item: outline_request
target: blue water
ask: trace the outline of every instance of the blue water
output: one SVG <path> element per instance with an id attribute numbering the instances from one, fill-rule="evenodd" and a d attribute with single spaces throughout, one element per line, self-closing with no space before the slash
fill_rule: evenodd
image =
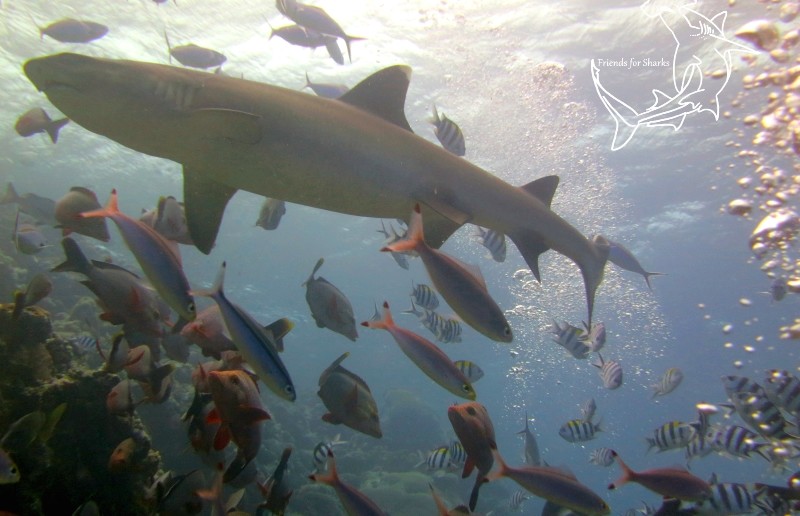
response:
<path id="1" fill-rule="evenodd" d="M 665 421 L 694 419 L 696 402 L 724 402 L 720 375 L 741 374 L 760 380 L 768 368 L 796 368 L 794 343 L 778 339 L 778 327 L 792 322 L 798 303 L 791 294 L 778 304 L 761 294 L 770 284 L 746 244 L 759 216 L 741 220 L 723 212 L 724 204 L 741 194 L 735 180 L 751 171 L 726 142 L 747 140 L 736 135 L 747 109 L 734 109 L 732 118 L 693 113 L 679 130 L 642 128 L 622 151 L 610 152 L 613 122 L 596 95 L 589 72 L 589 60 L 640 55 L 671 59 L 674 43 L 661 23 L 643 15 L 638 2 L 595 2 L 459 1 L 318 2 L 351 34 L 367 38 L 353 44 L 353 62 L 339 67 L 320 49 L 313 52 L 268 37 L 270 27 L 288 23 L 269 2 L 181 0 L 177 3 L 10 0 L 1 5 L 0 72 L 5 94 L 0 123 L 0 183 L 13 182 L 17 190 L 59 199 L 73 184 L 91 187 L 103 202 L 113 187 L 119 192 L 121 210 L 133 216 L 154 205 L 159 195 L 183 196 L 179 164 L 142 155 L 69 123 L 55 146 L 43 134 L 22 140 L 12 129 L 17 116 L 32 107 L 43 106 L 54 118 L 57 112 L 20 72 L 25 59 L 63 51 L 166 63 L 165 28 L 174 43 L 194 42 L 226 53 L 225 74 L 300 89 L 307 71 L 314 80 L 355 84 L 371 72 L 400 62 L 414 69 L 405 109 L 414 132 L 436 141 L 427 119 L 432 102 L 459 124 L 467 138 L 467 159 L 518 186 L 549 173 L 562 177 L 552 208 L 587 235 L 602 234 L 631 248 L 645 268 L 667 274 L 652 279 L 652 292 L 638 275 L 608 266 L 593 318 L 606 324 L 610 335 L 603 356 L 622 362 L 626 381 L 617 391 L 605 391 L 590 361 L 576 361 L 553 343 L 547 330 L 553 319 L 578 325 L 586 317 L 582 283 L 576 266 L 553 251 L 541 257 L 542 285 L 536 284 L 512 244 L 505 263 L 493 263 L 473 238 L 474 228 L 463 228 L 442 247 L 462 260 L 480 265 L 492 296 L 506 312 L 516 337 L 511 345 L 494 344 L 464 324 L 463 343 L 441 345 L 453 359 L 469 359 L 480 365 L 487 375 L 474 386 L 494 421 L 499 448 L 511 464 L 519 464 L 522 444 L 517 435 L 527 409 L 545 461 L 569 467 L 580 479 L 606 498 L 616 515 L 644 501 L 657 506 L 659 497 L 633 484 L 608 494 L 605 486 L 619 475 L 617 466 L 606 469 L 588 464 L 589 452 L 599 446 L 615 447 L 635 470 L 683 463 L 682 450 L 644 456 L 646 436 Z M 228 206 L 215 248 L 208 257 L 187 246 L 182 249 L 185 270 L 193 287 L 209 286 L 222 260 L 227 260 L 226 293 L 264 323 L 286 316 L 296 322 L 283 357 L 298 390 L 296 417 L 306 417 L 312 433 L 268 450 L 273 459 L 284 445 L 297 445 L 298 469 L 305 471 L 310 450 L 299 447 L 338 434 L 367 448 L 371 443 L 344 427 L 332 428 L 318 420 L 323 410 L 316 395 L 318 374 L 345 350 L 352 353 L 344 365 L 366 379 L 381 409 L 394 389 L 409 390 L 435 412 L 449 435 L 446 407 L 458 400 L 428 380 L 403 355 L 387 333 L 361 328 L 357 343 L 314 325 L 301 287 L 319 257 L 327 260 L 319 274 L 338 286 L 352 302 L 358 323 L 372 316 L 373 304 L 388 300 L 395 313 L 408 307 L 411 282 L 429 282 L 419 259 L 406 272 L 381 252 L 380 222 L 291 204 L 277 231 L 266 232 L 254 226 L 262 198 L 240 191 Z M 649 107 L 652 88 L 670 88 L 670 70 L 640 68 L 618 73 L 603 67 L 604 85 L 641 110 Z M 764 461 L 710 457 L 693 462 L 693 472 L 705 479 L 714 471 L 725 481 L 783 483 L 786 473 L 772 474 Z M 102 22 L 111 28 L 107 37 L 86 45 L 64 44 L 38 36 L 37 27 L 66 16 Z M 594 396 L 604 431 L 585 445 L 566 443 L 557 434 L 562 423 L 579 416 L 579 404 Z M 699 2 L 695 8 L 709 16 L 727 10 L 726 35 L 756 16 L 776 16 L 759 5 L 729 6 L 727 2 Z M 517 487 L 507 479 L 483 488 L 478 510 L 504 512 L 505 498 Z M 676 392 L 652 402 L 649 388 L 668 367 L 681 367 L 686 378 Z M 157 440 L 186 440 L 182 426 L 160 437 L 156 417 L 174 417 L 144 405 L 139 410 Z M 723 112 L 742 90 L 743 66 L 737 64 L 720 98 Z M 134 261 L 114 228 L 107 249 L 119 263 L 134 267 Z M 52 244 L 35 259 L 44 263 L 62 260 L 58 232 L 44 228 Z M 368 471 L 347 471 L 347 448 L 338 450 L 347 481 L 360 485 Z M 472 479 L 461 481 L 447 497 L 451 504 L 466 501 Z M 375 443 L 374 470 L 395 470 Z M 402 325 L 428 335 L 410 316 L 396 316 Z M 537 514 L 541 501 L 527 501 L 525 514 Z M 267 406 L 285 403 L 264 393 Z M 19 266 L 35 268 L 30 258 L 21 257 Z M 750 97 L 746 105 L 758 105 L 765 95 Z M 692 42 L 704 57 L 706 41 Z M 724 324 L 734 325 L 729 336 L 721 331 Z M 177 458 L 164 456 L 168 469 Z M 97 243 L 79 236 L 86 247 Z"/>

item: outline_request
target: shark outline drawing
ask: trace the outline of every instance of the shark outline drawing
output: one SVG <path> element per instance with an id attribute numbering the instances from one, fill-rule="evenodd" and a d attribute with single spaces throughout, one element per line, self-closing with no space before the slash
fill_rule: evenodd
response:
<path id="1" fill-rule="evenodd" d="M 612 151 L 620 150 L 630 142 L 639 127 L 671 127 L 676 131 L 680 129 L 689 115 L 694 113 L 709 112 L 717 121 L 719 117 L 719 95 L 729 82 L 732 71 L 731 52 L 757 53 L 752 49 L 729 39 L 724 35 L 724 24 L 727 19 L 727 11 L 722 11 L 710 19 L 691 7 L 697 2 L 689 2 L 675 10 L 663 7 L 652 13 L 646 11 L 652 0 L 648 0 L 640 7 L 648 18 L 658 17 L 671 34 L 675 44 L 672 63 L 672 81 L 675 92 L 670 95 L 659 89 L 653 89 L 654 104 L 641 113 L 614 95 L 600 83 L 600 71 L 593 58 L 590 64 L 592 80 L 599 98 L 614 120 L 615 128 L 611 146 Z M 714 52 L 724 62 L 725 76 L 718 88 L 707 88 L 703 77 L 712 71 L 697 54 L 684 50 L 688 45 L 683 45 L 678 28 L 695 30 L 689 37 L 710 38 L 724 43 L 727 47 L 723 52 L 715 47 Z M 683 25 L 676 28 L 664 16 L 668 13 L 678 14 Z"/>

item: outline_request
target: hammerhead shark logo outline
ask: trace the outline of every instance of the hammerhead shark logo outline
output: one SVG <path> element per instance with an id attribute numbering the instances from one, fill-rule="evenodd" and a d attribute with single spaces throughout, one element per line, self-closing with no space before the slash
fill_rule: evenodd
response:
<path id="1" fill-rule="evenodd" d="M 729 82 L 732 70 L 732 52 L 758 53 L 752 49 L 727 38 L 724 33 L 724 24 L 727 18 L 727 11 L 722 11 L 710 19 L 691 7 L 697 2 L 691 2 L 679 7 L 677 11 L 663 7 L 653 14 L 647 10 L 651 0 L 647 0 L 641 7 L 647 17 L 659 18 L 672 35 L 676 43 L 672 65 L 674 94 L 669 95 L 658 89 L 653 89 L 654 104 L 641 113 L 613 94 L 601 84 L 599 70 L 594 59 L 590 62 L 592 79 L 599 98 L 614 119 L 615 127 L 611 150 L 616 151 L 626 146 L 640 127 L 671 127 L 676 131 L 682 127 L 688 115 L 695 113 L 708 112 L 717 120 L 719 119 L 719 95 Z M 715 40 L 724 44 L 724 49 L 715 48 L 714 53 L 723 63 L 726 75 L 717 88 L 709 88 L 704 83 L 705 72 L 721 68 L 708 66 L 701 58 L 682 44 L 682 39 L 688 36 Z M 680 21 L 676 28 L 665 17 L 665 13 L 680 13 Z"/>

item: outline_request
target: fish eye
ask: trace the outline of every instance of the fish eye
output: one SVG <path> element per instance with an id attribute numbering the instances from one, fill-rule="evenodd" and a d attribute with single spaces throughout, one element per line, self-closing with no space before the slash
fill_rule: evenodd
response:
<path id="1" fill-rule="evenodd" d="M 238 377 L 234 376 L 231 379 L 231 383 L 235 384 L 233 385 L 237 385 L 239 384 L 239 380 Z"/>
<path id="2" fill-rule="evenodd" d="M 476 410 L 471 406 L 466 408 L 466 410 L 469 415 L 475 416 L 476 414 Z"/>
<path id="3" fill-rule="evenodd" d="M 195 313 L 196 309 L 195 303 L 194 302 L 190 302 L 187 307 L 187 310 L 191 313 Z"/>
<path id="4" fill-rule="evenodd" d="M 463 384 L 462 387 L 462 389 L 463 391 L 468 393 L 472 392 L 472 390 L 471 385 L 467 384 Z"/>
<path id="5" fill-rule="evenodd" d="M 284 392 L 291 395 L 294 394 L 294 390 L 292 385 L 286 385 L 284 388 Z"/>
<path id="6" fill-rule="evenodd" d="M 511 329 L 509 326 L 505 326 L 503 330 L 504 337 L 505 336 L 510 336 L 511 334 Z"/>

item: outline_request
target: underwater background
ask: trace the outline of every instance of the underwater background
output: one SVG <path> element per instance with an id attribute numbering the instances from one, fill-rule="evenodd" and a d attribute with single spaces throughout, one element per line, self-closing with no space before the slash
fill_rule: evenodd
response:
<path id="1" fill-rule="evenodd" d="M 785 337 L 798 312 L 794 293 L 777 302 L 767 295 L 775 275 L 792 282 L 796 264 L 791 239 L 758 260 L 747 243 L 755 227 L 777 205 L 766 201 L 795 182 L 796 155 L 778 136 L 753 140 L 766 124 L 744 122 L 749 115 L 766 116 L 781 85 L 753 86 L 753 75 L 792 67 L 795 54 L 782 61 L 740 39 L 760 54 L 747 63 L 735 52 L 728 82 L 719 93 L 720 119 L 707 112 L 691 113 L 680 128 L 641 127 L 623 149 L 611 151 L 614 124 L 593 86 L 590 60 L 673 59 L 676 41 L 650 8 L 677 9 L 686 2 L 590 1 L 316 1 L 353 36 L 352 61 L 337 65 L 323 49 L 299 48 L 269 34 L 288 21 L 271 2 L 181 0 L 159 4 L 143 0 L 86 1 L 4 0 L 0 9 L 0 71 L 5 99 L 0 110 L 0 183 L 56 200 L 74 186 L 90 187 L 102 202 L 116 188 L 122 211 L 135 217 L 165 195 L 183 198 L 180 164 L 140 154 L 70 123 L 61 130 L 57 145 L 42 133 L 23 140 L 14 130 L 15 120 L 28 109 L 42 106 L 55 119 L 59 114 L 25 77 L 20 66 L 28 59 L 64 51 L 168 64 L 165 30 L 173 45 L 190 42 L 225 53 L 224 74 L 300 90 L 307 72 L 313 81 L 355 84 L 373 72 L 397 63 L 414 69 L 404 111 L 414 132 L 436 142 L 429 119 L 432 104 L 458 124 L 466 136 L 466 159 L 516 186 L 553 173 L 561 179 L 551 208 L 586 235 L 601 234 L 628 247 L 648 271 L 659 271 L 650 291 L 640 275 L 608 265 L 593 314 L 609 331 L 603 355 L 623 364 L 623 387 L 606 391 L 591 360 L 575 360 L 551 340 L 553 320 L 580 326 L 586 311 L 581 275 L 573 263 L 552 251 L 541 257 L 542 284 L 537 283 L 511 242 L 505 262 L 495 263 L 475 238 L 475 226 L 465 225 L 441 249 L 481 268 L 492 296 L 504 310 L 516 336 L 510 345 L 492 342 L 464 324 L 462 342 L 440 344 L 450 358 L 471 360 L 486 373 L 475 386 L 494 423 L 498 446 L 510 464 L 520 464 L 526 411 L 545 461 L 569 468 L 619 514 L 644 502 L 657 507 L 661 498 L 635 484 L 610 493 L 605 487 L 620 475 L 618 465 L 605 468 L 588 463 L 589 452 L 601 446 L 616 449 L 635 470 L 685 463 L 682 450 L 644 454 L 653 429 L 670 420 L 693 421 L 697 402 L 726 402 L 720 376 L 736 374 L 762 380 L 770 369 L 798 370 L 795 341 Z M 386 334 L 360 327 L 356 343 L 315 324 L 305 300 L 305 282 L 320 256 L 326 259 L 320 273 L 347 294 L 359 323 L 372 317 L 374 306 L 388 300 L 400 325 L 430 337 L 407 310 L 412 283 L 430 283 L 419 259 L 404 271 L 384 252 L 379 221 L 289 204 L 278 229 L 268 232 L 254 225 L 263 198 L 240 190 L 227 207 L 215 248 L 208 256 L 182 245 L 183 266 L 193 288 L 209 287 L 222 261 L 227 261 L 226 294 L 264 324 L 285 316 L 295 323 L 281 355 L 294 380 L 298 399 L 292 405 L 262 390 L 262 399 L 274 418 L 264 424 L 258 469 L 270 473 L 286 445 L 294 448 L 288 474 L 294 492 L 287 514 L 337 514 L 341 509 L 330 488 L 308 482 L 314 445 L 342 434 L 336 454 L 340 474 L 392 515 L 435 513 L 428 482 L 453 506 L 466 501 L 473 483 L 453 472 L 437 476 L 416 465 L 423 454 L 454 437 L 445 408 L 459 401 L 419 373 Z M 67 514 L 94 496 L 102 513 L 148 513 L 141 491 L 158 469 L 185 473 L 204 465 L 191 451 L 181 417 L 192 401 L 191 371 L 203 358 L 195 347 L 186 364 L 176 363 L 171 398 L 162 405 L 141 404 L 135 412 L 160 456 L 114 485 L 115 494 L 92 492 L 101 482 L 58 479 L 47 464 L 29 463 L 30 477 L 14 485 L 0 485 L 0 511 Z M 62 420 L 49 443 L 54 459 L 67 452 L 74 469 L 60 466 L 59 475 L 87 475 L 79 462 L 105 464 L 117 443 L 94 438 L 118 423 L 104 413 L 69 414 L 87 397 L 103 408 L 110 380 L 93 372 L 103 366 L 97 353 L 71 351 L 47 371 L 35 371 L 41 356 L 16 357 L 2 365 L 0 434 L 30 409 L 52 410 L 58 399 L 46 386 L 78 381 Z M 384 437 L 378 440 L 320 420 L 325 409 L 317 395 L 319 373 L 346 350 L 351 353 L 345 365 L 368 382 L 380 410 Z M 14 205 L 0 205 L 0 300 L 8 302 L 36 274 L 63 262 L 59 229 L 41 226 L 50 246 L 35 255 L 18 254 L 11 238 L 16 212 Z M 41 303 L 61 344 L 88 331 L 76 306 L 94 307 L 90 294 L 69 274 L 51 274 L 54 292 Z M 600 67 L 602 84 L 640 112 L 652 104 L 653 90 L 672 88 L 672 67 Z M 798 466 L 796 459 L 777 469 L 759 457 L 744 460 L 714 455 L 692 461 L 692 472 L 705 480 L 714 472 L 725 481 L 781 484 Z M 775 21 L 786 34 L 797 22 L 779 22 L 780 2 L 702 1 L 690 5 L 709 18 L 726 11 L 725 34 L 733 40 L 736 29 L 757 18 Z M 108 35 L 86 44 L 62 43 L 39 35 L 39 28 L 67 16 L 108 25 Z M 580 416 L 580 404 L 594 397 L 603 431 L 590 441 L 570 444 L 557 435 L 562 424 Z M 137 265 L 114 227 L 108 244 L 76 235 L 86 255 L 137 270 Z M 516 485 L 507 479 L 483 486 L 477 511 L 504 514 Z M 675 392 L 652 400 L 652 387 L 670 367 L 680 367 L 685 379 Z M 714 57 L 714 42 L 698 36 L 689 45 L 701 59 Z M 754 210 L 747 216 L 730 215 L 727 204 L 738 197 L 751 200 Z M 59 505 L 16 505 L 22 489 L 29 501 L 39 489 Z M 253 513 L 261 495 L 250 485 L 240 508 Z M 783 171 L 780 184 L 768 183 L 760 166 Z M 523 504 L 524 514 L 538 514 L 544 502 L 534 497 Z M 98 320 L 105 346 L 117 330 Z M 22 337 L 2 329 L 4 346 Z M 779 259 L 778 269 L 761 270 L 769 259 Z M 770 192 L 757 192 L 751 184 L 769 185 Z M 783 208 L 797 203 L 790 193 Z M 212 302 L 198 297 L 200 309 Z"/>

